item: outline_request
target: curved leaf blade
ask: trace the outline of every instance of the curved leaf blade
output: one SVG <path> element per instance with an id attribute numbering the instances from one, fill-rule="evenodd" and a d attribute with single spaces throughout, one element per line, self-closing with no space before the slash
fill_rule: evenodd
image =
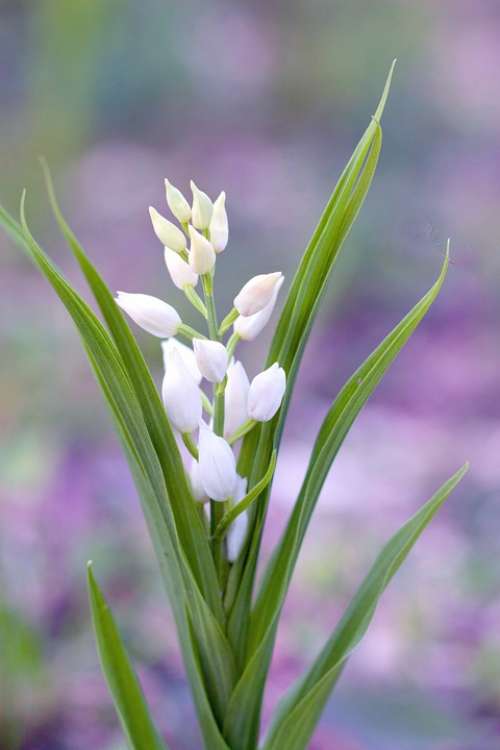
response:
<path id="1" fill-rule="evenodd" d="M 365 634 L 380 598 L 390 581 L 404 561 L 421 534 L 469 469 L 467 463 L 446 482 L 435 494 L 385 545 L 332 635 L 310 669 L 282 702 L 262 750 L 281 750 L 284 746 L 289 750 L 305 750 L 330 694 L 346 661 Z"/>
<path id="2" fill-rule="evenodd" d="M 160 738 L 150 716 L 140 683 L 131 664 L 113 616 L 94 576 L 91 563 L 87 567 L 88 590 L 97 648 L 101 666 L 117 712 L 123 731 L 132 750 L 168 750 L 168 747 Z"/>

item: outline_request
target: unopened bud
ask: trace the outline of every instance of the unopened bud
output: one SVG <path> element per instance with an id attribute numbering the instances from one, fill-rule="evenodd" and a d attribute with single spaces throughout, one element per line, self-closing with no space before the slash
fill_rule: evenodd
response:
<path id="1" fill-rule="evenodd" d="M 193 347 L 198 367 L 203 376 L 212 383 L 219 383 L 224 379 L 226 372 L 228 361 L 228 355 L 225 346 L 219 342 L 203 339 L 195 339 L 193 341 Z"/>
<path id="2" fill-rule="evenodd" d="M 198 281 L 198 276 L 184 259 L 176 252 L 165 246 L 164 253 L 165 262 L 172 281 L 176 287 L 182 290 L 187 286 L 195 287 Z"/>
<path id="3" fill-rule="evenodd" d="M 261 311 L 272 301 L 275 288 L 278 283 L 280 283 L 283 276 L 280 272 L 265 274 L 261 274 L 253 277 L 244 285 L 234 300 L 234 306 L 242 316 L 250 316 Z"/>
<path id="4" fill-rule="evenodd" d="M 226 557 L 230 563 L 234 563 L 239 556 L 244 544 L 248 531 L 248 511 L 245 511 L 238 515 L 229 528 L 226 537 Z M 233 504 L 235 504 L 240 501 L 245 497 L 247 490 L 247 479 L 238 475 L 237 480 Z"/>
<path id="5" fill-rule="evenodd" d="M 245 369 L 240 361 L 235 361 L 228 366 L 227 375 L 227 381 L 225 392 L 224 435 L 227 437 L 231 436 L 234 432 L 246 422 L 248 418 L 247 408 L 248 392 L 250 384 Z"/>
<path id="6" fill-rule="evenodd" d="M 200 478 L 200 471 L 198 462 L 194 459 L 193 460 L 190 467 L 189 474 L 190 483 L 192 491 L 194 497 L 197 502 L 204 503 L 208 501 L 208 497 L 201 483 Z"/>
<path id="7" fill-rule="evenodd" d="M 177 350 L 173 349 L 170 356 L 162 385 L 162 396 L 167 414 L 174 427 L 182 433 L 191 433 L 199 424 L 202 414 L 202 402 L 201 393 L 195 380 L 184 363 L 182 357 Z"/>
<path id="8" fill-rule="evenodd" d="M 202 376 L 197 365 L 195 356 L 192 349 L 184 344 L 172 338 L 162 342 L 163 360 L 164 368 L 166 371 L 170 364 L 172 352 L 175 349 L 182 359 L 184 364 L 197 384 L 198 385 L 201 383 Z"/>
<path id="9" fill-rule="evenodd" d="M 220 253 L 226 248 L 228 241 L 228 221 L 225 206 L 225 202 L 226 196 L 223 190 L 214 203 L 209 229 L 211 241 L 216 252 Z"/>
<path id="10" fill-rule="evenodd" d="M 163 338 L 169 338 L 175 335 L 182 321 L 176 310 L 169 304 L 153 296 L 142 294 L 127 293 L 119 291 L 116 298 L 116 303 L 142 328 L 153 335 Z"/>
<path id="11" fill-rule="evenodd" d="M 189 261 L 191 268 L 198 274 L 205 274 L 210 272 L 214 266 L 216 257 L 212 244 L 190 224 L 189 231 L 191 242 L 190 246 Z"/>
<path id="12" fill-rule="evenodd" d="M 250 419 L 262 422 L 269 421 L 277 412 L 281 404 L 286 388 L 286 376 L 284 371 L 277 362 L 270 367 L 256 376 L 252 381 L 250 385 L 248 397 L 248 414 Z"/>
<path id="13" fill-rule="evenodd" d="M 279 291 L 285 278 L 282 276 L 276 283 L 274 287 L 272 297 L 269 303 L 261 310 L 253 315 L 247 316 L 240 315 L 234 323 L 234 331 L 239 335 L 241 339 L 249 341 L 254 339 L 261 332 L 268 322 L 274 309 Z"/>
<path id="14" fill-rule="evenodd" d="M 191 215 L 191 208 L 188 202 L 180 190 L 179 190 L 166 179 L 165 178 L 166 199 L 169 207 L 172 213 L 178 221 L 182 224 L 189 222 Z"/>
<path id="15" fill-rule="evenodd" d="M 168 247 L 178 252 L 184 250 L 186 246 L 186 239 L 184 233 L 175 225 L 160 214 L 154 207 L 150 207 L 149 211 L 154 231 L 157 237 L 163 245 Z"/>
<path id="16" fill-rule="evenodd" d="M 225 501 L 234 496 L 237 478 L 235 457 L 228 443 L 221 437 L 214 434 L 203 421 L 201 421 L 199 436 L 199 470 L 200 482 L 209 498 L 215 501 Z"/>
<path id="17" fill-rule="evenodd" d="M 193 196 L 192 211 L 192 223 L 194 227 L 200 230 L 204 230 L 209 227 L 213 209 L 213 205 L 211 200 L 207 194 L 200 190 L 192 180 L 190 184 Z"/>

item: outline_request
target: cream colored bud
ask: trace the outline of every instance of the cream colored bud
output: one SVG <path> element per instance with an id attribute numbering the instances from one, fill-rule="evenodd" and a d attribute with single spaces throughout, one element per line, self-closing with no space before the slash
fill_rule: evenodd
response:
<path id="1" fill-rule="evenodd" d="M 202 415 L 202 402 L 201 393 L 195 380 L 186 366 L 178 350 L 173 349 L 170 356 L 169 361 L 162 384 L 162 396 L 167 414 L 174 427 L 182 433 L 189 433 L 195 430 L 199 423 Z"/>
<path id="2" fill-rule="evenodd" d="M 200 474 L 199 465 L 197 461 L 193 459 L 190 467 L 189 474 L 190 483 L 192 491 L 194 497 L 197 502 L 204 503 L 208 501 L 208 497 L 201 483 L 200 478 Z"/>
<path id="3" fill-rule="evenodd" d="M 201 484 L 209 498 L 215 501 L 225 501 L 234 496 L 237 478 L 235 457 L 228 443 L 222 437 L 216 436 L 205 423 L 201 420 L 199 436 L 199 475 Z"/>
<path id="4" fill-rule="evenodd" d="M 238 515 L 229 528 L 226 537 L 226 556 L 229 562 L 233 563 L 237 560 L 245 542 L 248 531 L 248 511 L 245 511 Z M 247 492 L 247 479 L 238 475 L 237 479 L 235 492 L 234 496 L 233 505 L 236 504 L 244 498 Z"/>
<path id="5" fill-rule="evenodd" d="M 191 219 L 194 227 L 200 230 L 205 230 L 209 227 L 213 209 L 213 205 L 211 200 L 208 195 L 199 189 L 192 180 L 190 184 L 193 196 L 192 211 L 192 215 Z"/>
<path id="6" fill-rule="evenodd" d="M 246 422 L 248 418 L 247 407 L 248 394 L 250 383 L 245 369 L 240 361 L 235 361 L 229 365 L 227 372 L 227 381 L 225 392 L 224 435 L 227 437 L 231 436 L 234 432 Z"/>
<path id="7" fill-rule="evenodd" d="M 249 341 L 254 339 L 261 332 L 268 322 L 273 312 L 279 291 L 284 281 L 283 275 L 277 282 L 274 287 L 273 294 L 270 302 L 260 311 L 250 316 L 244 316 L 240 315 L 236 320 L 233 327 L 235 332 L 239 335 L 241 339 Z"/>
<path id="8" fill-rule="evenodd" d="M 176 226 L 164 217 L 153 207 L 149 207 L 149 211 L 154 231 L 157 237 L 163 245 L 168 247 L 178 252 L 184 250 L 186 246 L 186 239 L 184 233 Z"/>
<path id="9" fill-rule="evenodd" d="M 228 355 L 225 346 L 219 342 L 203 339 L 193 339 L 193 345 L 194 353 L 199 370 L 206 379 L 213 383 L 219 383 L 224 379 L 228 363 Z"/>
<path id="10" fill-rule="evenodd" d="M 181 357 L 186 367 L 197 384 L 198 386 L 202 380 L 202 375 L 198 368 L 193 350 L 184 344 L 172 338 L 162 342 L 163 359 L 164 369 L 167 370 L 170 364 L 172 351 L 175 349 Z"/>
<path id="11" fill-rule="evenodd" d="M 194 272 L 198 274 L 203 274 L 210 273 L 215 264 L 216 256 L 212 244 L 190 224 L 189 228 L 190 240 L 191 240 L 189 256 L 189 263 Z"/>
<path id="12" fill-rule="evenodd" d="M 248 414 L 250 419 L 262 422 L 269 421 L 277 412 L 281 404 L 286 388 L 286 376 L 284 371 L 277 362 L 270 367 L 256 376 L 251 382 L 248 395 Z"/>
<path id="13" fill-rule="evenodd" d="M 250 316 L 263 310 L 272 300 L 276 285 L 284 278 L 281 272 L 275 272 L 273 273 L 256 275 L 248 281 L 234 299 L 234 306 L 242 316 Z"/>
<path id="14" fill-rule="evenodd" d="M 181 224 L 185 224 L 189 222 L 191 217 L 191 208 L 188 202 L 180 190 L 179 190 L 166 179 L 165 179 L 166 201 L 172 213 Z"/>
<path id="15" fill-rule="evenodd" d="M 176 287 L 182 290 L 187 286 L 195 287 L 198 281 L 198 276 L 184 259 L 176 252 L 165 246 L 164 253 L 164 259 L 172 281 Z"/>
<path id="16" fill-rule="evenodd" d="M 226 196 L 223 190 L 214 203 L 212 215 L 209 228 L 210 235 L 210 239 L 216 252 L 220 253 L 226 248 L 228 241 L 228 221 L 225 206 L 225 202 Z"/>
<path id="17" fill-rule="evenodd" d="M 115 301 L 132 319 L 137 324 L 142 328 L 153 335 L 163 338 L 169 338 L 175 335 L 182 321 L 176 310 L 169 304 L 155 297 L 149 295 L 129 293 L 119 291 Z"/>

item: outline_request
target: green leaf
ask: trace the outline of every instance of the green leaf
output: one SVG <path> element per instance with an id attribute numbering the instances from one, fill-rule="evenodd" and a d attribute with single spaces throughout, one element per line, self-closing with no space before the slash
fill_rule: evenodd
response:
<path id="1" fill-rule="evenodd" d="M 31 235 L 26 222 L 22 205 L 22 228 L 4 210 L 0 209 L 0 221 L 16 239 L 22 238 L 21 245 L 51 284 L 70 314 L 81 336 L 88 357 L 111 412 L 137 487 L 148 526 L 176 622 L 182 650 L 206 745 L 216 750 L 228 750 L 217 724 L 212 707 L 224 706 L 232 686 L 234 668 L 230 649 L 217 621 L 200 593 L 180 544 L 165 484 L 164 475 L 145 423 L 143 415 L 116 346 L 105 329 L 85 302 L 71 287 Z M 192 639 L 192 623 L 197 627 L 197 640 Z"/>
<path id="2" fill-rule="evenodd" d="M 368 575 L 363 582 L 335 630 L 311 668 L 281 703 L 264 745 L 264 750 L 305 750 L 331 692 L 346 661 L 366 632 L 380 598 L 386 587 L 405 559 L 420 535 L 467 471 L 469 464 L 465 465 L 443 485 L 436 493 L 390 540 L 381 551 Z"/>
<path id="3" fill-rule="evenodd" d="M 244 498 L 230 509 L 221 519 L 215 531 L 214 536 L 216 540 L 220 540 L 224 537 L 225 533 L 229 527 L 239 515 L 249 509 L 255 500 L 260 496 L 262 492 L 267 486 L 272 479 L 276 465 L 277 455 L 275 450 L 272 455 L 267 471 L 261 479 L 248 493 Z"/>
<path id="4" fill-rule="evenodd" d="M 131 750 L 167 750 L 167 745 L 161 741 L 151 719 L 141 686 L 128 657 L 112 614 L 104 597 L 98 586 L 89 562 L 88 567 L 88 586 L 92 617 L 98 652 L 103 672 L 113 699 L 116 710 Z"/>
<path id="5" fill-rule="evenodd" d="M 439 277 L 428 292 L 382 342 L 344 385 L 325 418 L 316 440 L 303 484 L 283 536 L 266 569 L 262 585 L 250 618 L 247 661 L 243 674 L 237 684 L 229 705 L 227 722 L 242 729 L 243 724 L 247 728 L 256 723 L 260 707 L 260 701 L 272 656 L 280 614 L 304 537 L 322 487 L 332 464 L 353 422 L 385 373 L 426 314 L 439 292 L 445 279 L 449 258 L 447 251 Z M 245 712 L 239 709 L 244 704 Z"/>
<path id="6" fill-rule="evenodd" d="M 278 448 L 296 376 L 305 346 L 341 247 L 364 201 L 374 175 L 380 152 L 382 140 L 380 121 L 388 94 L 394 66 L 392 65 L 376 113 L 354 151 L 337 184 L 302 259 L 292 282 L 270 349 L 268 364 L 278 361 L 287 373 L 287 389 L 283 404 L 277 417 L 252 431 L 244 440 L 239 462 L 239 472 L 248 476 L 252 484 L 261 476 L 269 462 L 272 451 Z M 246 643 L 253 587 L 270 491 L 270 485 L 256 504 L 251 526 L 250 545 L 231 570 L 228 587 L 234 594 L 228 625 L 228 634 L 232 645 Z M 256 742 L 263 685 L 259 679 L 259 685 L 252 689 L 246 698 L 250 702 L 238 705 L 241 695 L 237 687 L 231 702 L 233 713 L 226 721 L 228 735 L 235 750 L 250 750 Z"/>
<path id="7" fill-rule="evenodd" d="M 142 411 L 147 428 L 161 465 L 180 539 L 201 590 L 221 624 L 224 617 L 220 599 L 218 581 L 207 536 L 189 487 L 176 441 L 158 392 L 141 351 L 109 289 L 93 265 L 61 212 L 55 193 L 49 169 L 45 161 L 41 160 L 50 201 L 56 220 L 94 295 L 122 360 Z"/>
<path id="8" fill-rule="evenodd" d="M 334 460 L 349 430 L 359 413 L 382 379 L 384 375 L 427 313 L 442 287 L 448 269 L 449 255 L 447 251 L 440 273 L 434 285 L 370 355 L 345 384 L 325 417 L 314 445 L 305 477 L 291 516 L 281 540 L 267 568 L 251 619 L 249 646 L 250 654 L 257 646 L 275 615 L 282 607 L 306 531 L 324 483 Z"/>

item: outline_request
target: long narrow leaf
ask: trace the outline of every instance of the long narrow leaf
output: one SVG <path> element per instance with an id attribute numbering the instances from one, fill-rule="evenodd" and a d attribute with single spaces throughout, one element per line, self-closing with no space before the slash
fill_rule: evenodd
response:
<path id="1" fill-rule="evenodd" d="M 207 601 L 222 624 L 223 612 L 219 594 L 217 577 L 207 537 L 186 479 L 181 457 L 170 425 L 157 390 L 141 351 L 110 291 L 85 252 L 63 215 L 58 203 L 48 165 L 42 159 L 42 164 L 51 205 L 57 222 L 93 293 L 119 352 L 143 413 L 146 424 L 161 464 L 181 543 L 192 566 L 194 574 Z"/>
<path id="2" fill-rule="evenodd" d="M 90 562 L 88 568 L 88 589 L 97 648 L 103 672 L 125 735 L 132 750 L 168 750 L 168 746 L 161 740 L 151 719 L 141 686 L 131 664 L 113 616 L 93 574 Z"/>
<path id="3" fill-rule="evenodd" d="M 282 702 L 264 745 L 264 750 L 305 750 L 343 665 L 366 632 L 380 598 L 386 587 L 405 559 L 422 532 L 468 470 L 467 463 L 439 489 L 436 493 L 387 543 L 377 558 L 370 572 L 363 582 L 333 634 L 306 675 Z"/>
<path id="4" fill-rule="evenodd" d="M 266 570 L 263 582 L 250 621 L 247 663 L 244 671 L 236 686 L 229 706 L 226 724 L 250 731 L 250 726 L 256 724 L 260 706 L 258 698 L 262 693 L 270 664 L 280 615 L 293 571 L 306 530 L 324 482 L 334 459 L 356 417 L 394 360 L 426 314 L 442 287 L 448 266 L 448 257 L 447 253 L 439 276 L 434 285 L 374 351 L 346 383 L 335 400 L 324 421 L 313 449 L 309 466 L 295 506 L 282 538 Z"/>

